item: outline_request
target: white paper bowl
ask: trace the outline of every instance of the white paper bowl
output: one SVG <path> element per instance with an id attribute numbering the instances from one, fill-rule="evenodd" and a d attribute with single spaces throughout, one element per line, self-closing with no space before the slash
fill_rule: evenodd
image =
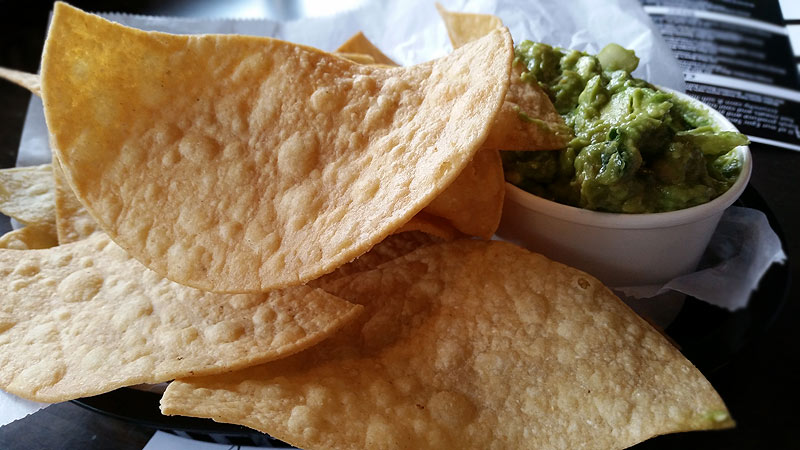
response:
<path id="1" fill-rule="evenodd" d="M 641 214 L 622 214 L 591 211 L 561 204 L 538 197 L 507 182 L 503 214 L 497 236 L 516 243 L 553 259 L 588 272 L 611 287 L 640 286 L 662 284 L 678 276 L 694 271 L 725 209 L 737 200 L 748 183 L 752 167 L 751 156 L 747 145 L 736 148 L 742 161 L 742 171 L 731 188 L 720 196 L 707 203 L 678 211 Z M 721 114 L 685 94 L 672 92 L 679 97 L 705 109 L 722 130 L 736 131 L 735 127 Z"/>

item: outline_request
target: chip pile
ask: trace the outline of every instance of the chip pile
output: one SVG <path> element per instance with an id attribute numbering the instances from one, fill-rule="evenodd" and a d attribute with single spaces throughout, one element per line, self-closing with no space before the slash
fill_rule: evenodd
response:
<path id="1" fill-rule="evenodd" d="M 269 38 L 218 35 L 182 36 L 134 30 L 57 2 L 45 48 L 41 76 L 0 71 L 42 97 L 53 149 L 53 165 L 0 171 L 0 210 L 26 226 L 0 238 L 0 389 L 34 401 L 59 402 L 142 383 L 170 382 L 161 401 L 162 412 L 246 425 L 302 448 L 625 448 L 662 433 L 733 426 L 726 407 L 709 382 L 670 343 L 591 276 L 510 244 L 489 240 L 498 226 L 505 189 L 498 149 L 546 150 L 564 146 L 563 124 L 539 86 L 519 80 L 510 35 L 497 17 L 441 11 L 456 50 L 441 60 L 400 68 L 360 32 L 332 53 Z"/>

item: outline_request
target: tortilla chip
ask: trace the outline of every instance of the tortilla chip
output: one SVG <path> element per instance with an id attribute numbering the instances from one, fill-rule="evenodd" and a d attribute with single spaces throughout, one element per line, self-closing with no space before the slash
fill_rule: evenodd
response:
<path id="1" fill-rule="evenodd" d="M 58 245 L 57 233 L 54 225 L 49 223 L 29 225 L 19 229 L 10 231 L 0 237 L 0 248 L 5 249 L 24 250 L 49 248 Z"/>
<path id="2" fill-rule="evenodd" d="M 506 93 L 513 50 L 508 30 L 501 29 L 439 60 L 407 68 L 382 69 L 355 64 L 328 53 L 274 39 L 231 35 L 180 36 L 134 30 L 57 2 L 43 58 L 42 75 L 45 113 L 56 151 L 70 186 L 101 227 L 134 257 L 163 276 L 189 286 L 220 292 L 252 292 L 299 284 L 322 275 L 366 252 L 423 208 L 455 179 L 480 147 Z"/>
<path id="3" fill-rule="evenodd" d="M 39 75 L 7 68 L 0 67 L 0 78 L 5 79 L 26 89 L 35 95 L 41 97 L 41 79 Z"/>
<path id="4" fill-rule="evenodd" d="M 505 181 L 501 157 L 497 150 L 483 149 L 474 156 L 473 160 L 447 189 L 430 203 L 423 212 L 446 219 L 452 226 L 462 233 L 487 239 L 493 235 L 498 227 L 501 219 L 505 190 Z"/>
<path id="5" fill-rule="evenodd" d="M 17 220 L 26 225 L 20 229 L 9 231 L 0 237 L 0 248 L 20 250 L 49 248 L 58 244 L 55 223 L 54 190 L 51 165 L 43 165 L 7 169 L 0 169 L 0 212 Z"/>
<path id="6" fill-rule="evenodd" d="M 571 132 L 544 91 L 538 84 L 522 81 L 521 76 L 524 68 L 518 63 L 512 68 L 511 83 L 502 108 L 494 122 L 489 136 L 484 143 L 485 148 L 504 150 L 552 150 L 564 148 L 571 137 Z M 444 22 L 454 50 L 484 36 L 493 30 L 503 27 L 501 19 L 493 15 L 455 12 L 446 11 L 438 2 L 436 6 Z"/>
<path id="7" fill-rule="evenodd" d="M 372 270 L 330 282 L 325 288 L 366 308 L 362 315 L 327 341 L 289 358 L 226 375 L 177 380 L 168 387 L 161 401 L 162 413 L 212 418 L 257 429 L 302 448 L 350 449 L 363 448 L 447 448 L 470 449 L 503 448 L 623 448 L 662 433 L 732 426 L 732 422 L 721 399 L 701 373 L 670 344 L 593 277 L 504 242 L 463 240 L 423 248 Z"/>
<path id="8" fill-rule="evenodd" d="M 101 233 L 87 239 L 46 250 L 27 251 L 0 250 L 0 283 L 3 301 L 0 311 L 0 388 L 21 397 L 39 401 L 56 402 L 103 393 L 120 387 L 142 383 L 156 383 L 193 375 L 221 373 L 289 355 L 318 343 L 357 315 L 361 308 L 318 289 L 302 286 L 256 295 L 221 295 L 196 290 L 163 279 L 134 260 Z"/>
<path id="9" fill-rule="evenodd" d="M 25 224 L 55 224 L 54 201 L 54 190 L 52 172 L 50 164 L 6 169 L 0 169 L 0 212 Z"/>
<path id="10" fill-rule="evenodd" d="M 453 12 L 446 10 L 441 4 L 436 3 L 436 7 L 445 24 L 449 38 L 454 49 L 462 46 L 472 41 L 479 39 L 492 31 L 503 27 L 502 20 L 497 16 L 486 14 L 479 14 L 459 12 Z"/>
<path id="11" fill-rule="evenodd" d="M 372 58 L 373 63 L 388 66 L 395 66 L 399 65 L 386 55 L 376 46 L 370 41 L 366 37 L 363 32 L 359 31 L 351 37 L 344 43 L 336 49 L 336 53 L 346 53 L 367 55 Z"/>
<path id="12" fill-rule="evenodd" d="M 504 103 L 492 127 L 488 138 L 484 143 L 485 148 L 520 151 L 525 150 L 553 150 L 565 148 L 567 144 L 572 137 L 572 133 L 556 110 L 546 93 L 538 84 L 522 81 L 521 77 L 524 68 L 519 64 L 515 64 L 512 68 L 511 81 Z"/>
<path id="13" fill-rule="evenodd" d="M 95 221 L 79 201 L 68 184 L 58 159 L 55 154 L 52 161 L 53 175 L 55 190 L 55 214 L 57 235 L 59 244 L 64 244 L 74 242 L 88 237 L 101 230 Z"/>

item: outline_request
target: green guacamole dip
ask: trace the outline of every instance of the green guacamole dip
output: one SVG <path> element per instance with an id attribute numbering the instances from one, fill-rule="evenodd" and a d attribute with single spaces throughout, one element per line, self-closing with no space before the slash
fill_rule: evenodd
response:
<path id="1" fill-rule="evenodd" d="M 733 148 L 748 143 L 747 138 L 739 133 L 719 130 L 705 111 L 630 75 L 640 62 L 633 52 L 611 43 L 595 57 L 579 51 L 554 48 L 545 44 L 524 41 L 516 47 L 515 64 L 524 64 L 523 81 L 540 84 L 575 135 L 564 150 L 502 152 L 505 175 L 508 181 L 536 195 L 565 204 L 593 210 L 626 213 L 645 213 L 678 210 L 707 202 L 728 190 L 740 173 L 742 164 Z"/>

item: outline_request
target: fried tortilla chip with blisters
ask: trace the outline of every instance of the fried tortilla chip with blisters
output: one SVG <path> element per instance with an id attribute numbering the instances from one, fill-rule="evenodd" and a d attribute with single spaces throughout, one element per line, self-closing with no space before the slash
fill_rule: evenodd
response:
<path id="1" fill-rule="evenodd" d="M 57 2 L 43 57 L 42 84 L 46 119 L 58 158 L 72 189 L 106 233 L 141 263 L 175 282 L 217 292 L 259 292 L 309 281 L 363 254 L 410 219 L 450 185 L 482 145 L 506 94 L 513 50 L 509 31 L 501 28 L 439 60 L 403 68 L 382 68 L 360 65 L 322 51 L 274 39 L 231 35 L 182 36 L 134 30 Z"/>
<path id="2" fill-rule="evenodd" d="M 524 449 L 579 448 L 619 449 L 663 433 L 728 427 L 734 425 L 722 400 L 702 374 L 658 333 L 592 276 L 505 242 L 462 240 L 422 248 L 370 270 L 321 284 L 323 288 L 365 308 L 364 314 L 319 345 L 288 358 L 226 375 L 177 380 L 168 387 L 160 403 L 163 413 L 208 418 L 255 428 L 303 449 L 405 448 L 424 449 L 448 448 L 469 449 L 505 448 Z"/>
<path id="3" fill-rule="evenodd" d="M 157 383 L 191 375 L 223 373 L 289 355 L 316 344 L 356 317 L 362 308 L 318 289 L 301 286 L 259 294 L 222 295 L 197 290 L 164 279 L 131 258 L 105 235 L 99 233 L 80 241 L 44 250 L 0 250 L 0 376 L 0 388 L 23 398 L 46 402 L 56 402 L 100 394 L 120 387 L 143 383 Z"/>

